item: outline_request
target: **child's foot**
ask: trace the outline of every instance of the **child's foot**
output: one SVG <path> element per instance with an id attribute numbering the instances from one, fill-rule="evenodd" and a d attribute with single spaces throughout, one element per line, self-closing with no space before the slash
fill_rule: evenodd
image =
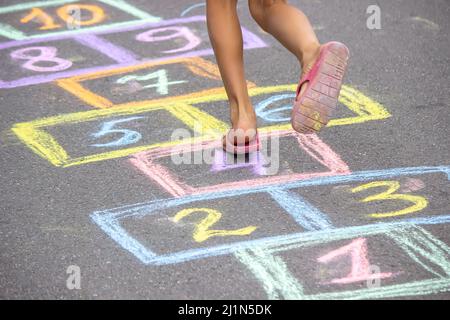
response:
<path id="1" fill-rule="evenodd" d="M 304 64 L 305 67 L 298 87 L 291 118 L 292 127 L 298 132 L 303 133 L 312 133 L 318 131 L 327 124 L 331 116 L 337 105 L 339 94 L 346 69 L 349 52 L 346 46 L 338 42 L 330 42 L 321 46 L 319 52 L 313 63 L 311 62 Z"/>
<path id="2" fill-rule="evenodd" d="M 238 154 L 243 153 L 247 153 L 255 151 L 259 149 L 259 143 L 257 134 L 256 123 L 256 115 L 252 109 L 247 112 L 242 111 L 238 114 L 232 114 L 232 128 L 228 132 L 223 138 L 223 146 L 226 151 L 232 153 Z"/>
<path id="3" fill-rule="evenodd" d="M 260 148 L 259 136 L 257 130 L 251 129 L 245 131 L 241 129 L 233 130 L 235 129 L 230 129 L 227 134 L 223 136 L 223 149 L 228 152 L 234 154 L 245 154 L 255 152 L 259 150 Z"/>

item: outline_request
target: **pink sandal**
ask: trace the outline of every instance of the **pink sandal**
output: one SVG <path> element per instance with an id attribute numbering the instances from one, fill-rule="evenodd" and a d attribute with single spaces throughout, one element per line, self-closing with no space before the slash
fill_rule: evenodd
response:
<path id="1" fill-rule="evenodd" d="M 322 46 L 319 57 L 310 71 L 301 78 L 298 86 L 295 100 L 291 115 L 291 123 L 294 130 L 300 133 L 310 133 L 317 132 L 328 123 L 337 105 L 342 82 L 346 69 L 349 56 L 349 50 L 344 44 L 337 42 L 329 42 Z M 307 82 L 309 82 L 306 90 L 299 97 L 301 86 Z"/>
<path id="2" fill-rule="evenodd" d="M 227 133 L 227 134 L 223 136 L 223 149 L 227 152 L 234 154 L 246 154 L 254 152 L 259 151 L 260 147 L 260 144 L 258 132 L 257 130 L 255 136 L 249 141 L 244 142 L 246 143 L 241 144 L 236 141 L 229 141 L 232 140 L 229 135 L 232 131 L 234 129 L 230 129 Z"/>

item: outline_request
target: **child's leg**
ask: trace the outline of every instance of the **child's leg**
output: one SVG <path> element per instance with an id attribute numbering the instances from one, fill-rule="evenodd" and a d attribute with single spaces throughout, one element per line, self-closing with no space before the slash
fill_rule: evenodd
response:
<path id="1" fill-rule="evenodd" d="M 291 114 L 291 123 L 294 130 L 301 133 L 309 133 L 316 132 L 327 125 L 338 103 L 338 99 L 349 56 L 349 50 L 344 44 L 333 41 L 321 46 L 307 17 L 298 9 L 287 4 L 285 0 L 249 0 L 249 6 L 252 16 L 263 29 L 274 36 L 277 40 L 296 56 L 302 68 L 302 77 Z"/>
<path id="2" fill-rule="evenodd" d="M 293 6 L 287 4 L 286 0 L 249 0 L 249 8 L 252 16 L 262 29 L 276 38 L 279 42 L 296 56 L 302 68 L 302 73 L 304 74 L 309 71 L 319 54 L 320 50 L 320 45 L 318 40 L 308 19 L 303 12 Z M 303 85 L 302 92 L 306 89 Z"/>
<path id="3" fill-rule="evenodd" d="M 236 8 L 237 0 L 206 0 L 207 8 L 207 25 L 210 39 L 224 84 L 230 105 L 231 118 L 233 129 L 252 130 L 256 129 L 256 116 L 248 94 L 245 76 L 243 60 L 243 42 L 241 30 Z"/>

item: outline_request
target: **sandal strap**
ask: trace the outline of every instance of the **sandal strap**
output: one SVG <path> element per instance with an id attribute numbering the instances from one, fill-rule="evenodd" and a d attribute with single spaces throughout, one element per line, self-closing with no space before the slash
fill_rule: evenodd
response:
<path id="1" fill-rule="evenodd" d="M 301 77 L 296 93 L 296 99 L 297 101 L 302 86 L 307 82 L 312 80 L 319 66 L 322 62 L 322 58 L 324 53 L 329 45 L 329 43 L 326 43 L 320 50 L 319 56 L 313 65 L 311 69 L 311 70 Z"/>

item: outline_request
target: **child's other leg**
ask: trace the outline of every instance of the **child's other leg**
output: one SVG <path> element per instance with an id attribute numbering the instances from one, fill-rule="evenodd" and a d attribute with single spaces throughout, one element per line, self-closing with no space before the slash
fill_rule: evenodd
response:
<path id="1" fill-rule="evenodd" d="M 253 131 L 256 129 L 256 116 L 248 94 L 244 70 L 243 53 L 243 42 L 240 24 L 236 8 L 237 0 L 207 0 L 207 25 L 210 39 L 223 81 L 230 105 L 231 120 L 233 129 L 239 129 Z"/>
<path id="2" fill-rule="evenodd" d="M 295 131 L 302 133 L 309 133 L 316 132 L 327 125 L 338 103 L 338 99 L 349 56 L 349 50 L 344 44 L 337 42 L 330 42 L 321 46 L 307 17 L 298 9 L 287 4 L 285 0 L 249 0 L 249 6 L 252 16 L 263 29 L 274 36 L 277 40 L 296 56 L 302 67 L 302 75 L 291 115 L 291 124 Z"/>
<path id="3" fill-rule="evenodd" d="M 249 8 L 252 16 L 262 29 L 273 36 L 286 48 L 296 56 L 301 66 L 303 75 L 308 72 L 319 55 L 320 49 L 320 44 L 308 19 L 304 13 L 295 7 L 288 4 L 286 0 L 249 0 Z M 302 86 L 302 91 L 306 89 L 306 86 Z"/>

